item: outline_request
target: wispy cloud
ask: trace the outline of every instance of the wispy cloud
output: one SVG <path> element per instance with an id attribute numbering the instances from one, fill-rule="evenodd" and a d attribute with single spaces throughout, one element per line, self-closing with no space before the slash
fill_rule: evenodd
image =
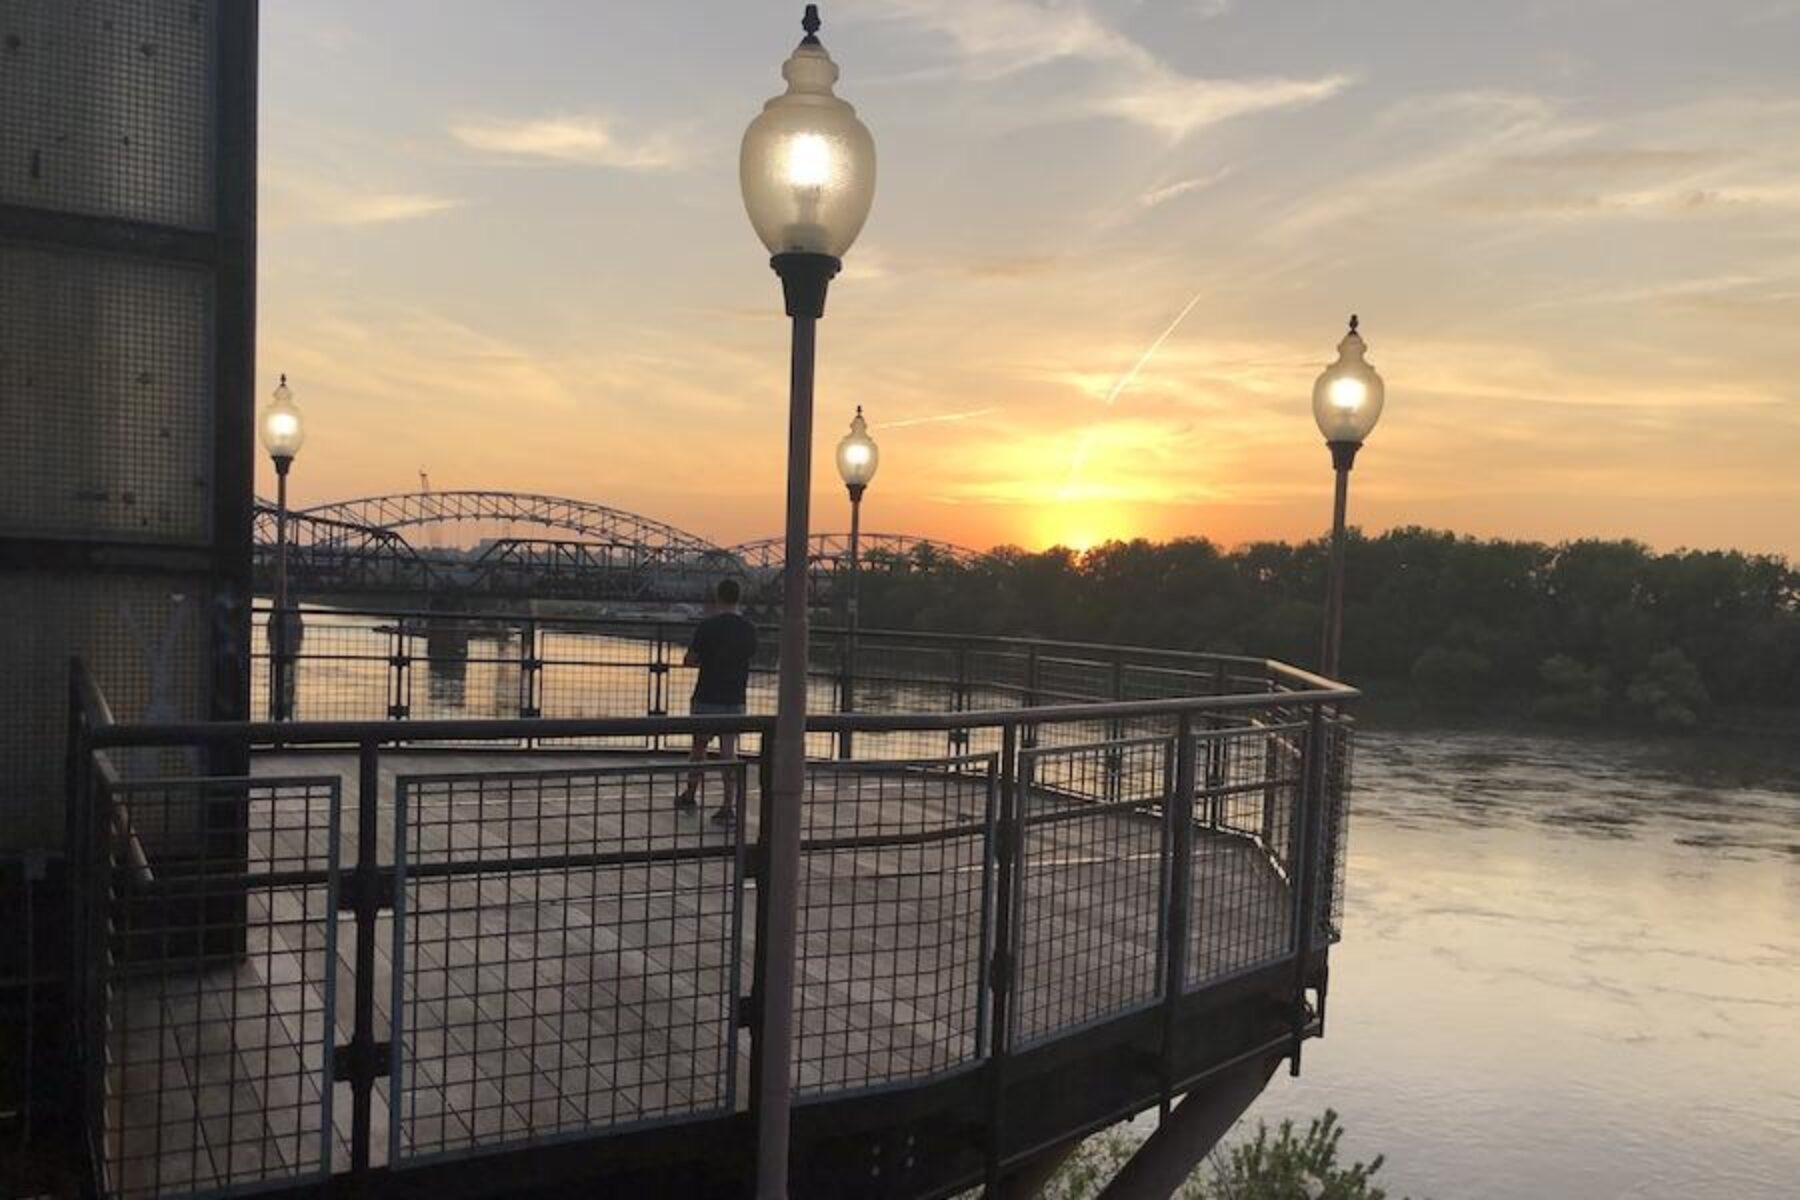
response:
<path id="1" fill-rule="evenodd" d="M 1139 76 L 1114 94 L 1096 100 L 1095 110 L 1151 127 L 1177 140 L 1208 126 L 1257 112 L 1313 104 L 1337 94 L 1352 82 L 1349 76 L 1340 74 L 1313 80 L 1258 79 L 1252 80 L 1214 80 L 1186 76 L 1158 65 L 1153 70 L 1148 63 Z"/>
<path id="2" fill-rule="evenodd" d="M 271 229 L 304 225 L 356 226 L 407 221 L 433 216 L 462 206 L 462 201 L 453 197 L 414 191 L 359 190 L 314 177 L 278 170 L 266 170 L 261 177 L 265 195 L 262 223 Z"/>
<path id="3" fill-rule="evenodd" d="M 1143 45 L 1104 23 L 1082 6 L 1034 4 L 1031 0 L 988 0 L 974 6 L 958 0 L 885 0 L 881 15 L 951 39 L 966 75 L 977 80 L 995 80 L 1060 61 L 1075 60 L 1096 69 L 1096 79 L 1083 88 L 1072 109 L 1076 115 L 1113 116 L 1180 139 L 1204 127 L 1251 113 L 1313 103 L 1337 93 L 1350 83 L 1349 75 L 1335 74 L 1316 79 L 1214 79 L 1186 75 L 1165 63 Z M 1217 15 L 1224 7 L 1216 3 L 1202 5 L 1201 15 Z"/>
<path id="4" fill-rule="evenodd" d="M 921 416 L 892 421 L 883 421 L 878 428 L 892 430 L 934 424 L 957 423 L 992 414 L 997 410 L 991 406 L 978 409 L 947 413 Z"/>
<path id="5" fill-rule="evenodd" d="M 1139 197 L 1139 203 L 1146 208 L 1154 208 L 1186 194 L 1213 186 L 1230 174 L 1230 168 L 1221 168 L 1209 174 L 1184 179 L 1148 190 Z"/>
<path id="6" fill-rule="evenodd" d="M 634 171 L 661 171 L 681 165 L 684 157 L 672 138 L 662 133 L 631 142 L 618 136 L 612 121 L 605 117 L 561 115 L 509 121 L 494 119 L 467 122 L 451 127 L 451 135 L 466 147 L 516 161 L 574 165 L 596 165 Z"/>

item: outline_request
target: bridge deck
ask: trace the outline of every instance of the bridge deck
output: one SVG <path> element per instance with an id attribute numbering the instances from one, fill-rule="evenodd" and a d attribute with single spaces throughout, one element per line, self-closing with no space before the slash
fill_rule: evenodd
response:
<path id="1" fill-rule="evenodd" d="M 744 1107 L 750 1042 L 729 1033 L 736 995 L 749 992 L 755 882 L 745 878 L 735 912 L 736 846 L 756 838 L 754 803 L 742 839 L 672 805 L 677 776 L 645 762 L 646 772 L 578 795 L 534 786 L 501 803 L 491 792 L 407 814 L 413 863 L 601 848 L 717 850 L 717 857 L 507 871 L 410 883 L 405 890 L 406 961 L 395 976 L 391 914 L 382 914 L 374 981 L 377 1035 L 388 1036 L 397 1000 L 403 1012 L 399 1151 L 405 1159 Z M 327 982 L 325 898 L 319 888 L 252 894 L 246 957 L 206 972 L 148 974 L 116 983 L 112 1015 L 115 1190 L 122 1195 L 178 1194 L 240 1181 L 300 1175 L 320 1162 L 318 1089 L 325 1041 L 348 1044 L 354 1027 L 354 965 L 347 915 Z M 852 788 L 809 808 L 809 838 L 845 830 L 938 831 L 939 837 L 813 850 L 806 855 L 799 950 L 796 1083 L 804 1095 L 931 1076 L 977 1062 L 984 934 L 986 784 L 961 777 L 869 772 Z M 1021 886 L 1019 1037 L 1047 1034 L 1154 999 L 1162 896 L 1159 819 L 1123 811 L 1043 823 L 1030 831 Z M 1191 958 L 1211 974 L 1279 956 L 1290 934 L 1286 886 L 1252 844 L 1197 830 Z M 589 760 L 558 756 L 385 753 L 381 760 L 380 861 L 394 862 L 393 798 L 401 775 L 568 770 Z M 336 778 L 342 791 L 342 878 L 355 862 L 357 766 L 354 756 L 262 755 L 258 776 Z M 317 813 L 253 821 L 251 867 L 318 853 Z M 334 1171 L 349 1166 L 350 1091 L 337 1086 L 328 1145 Z M 373 1146 L 377 1165 L 388 1157 L 391 1096 L 377 1086 Z"/>

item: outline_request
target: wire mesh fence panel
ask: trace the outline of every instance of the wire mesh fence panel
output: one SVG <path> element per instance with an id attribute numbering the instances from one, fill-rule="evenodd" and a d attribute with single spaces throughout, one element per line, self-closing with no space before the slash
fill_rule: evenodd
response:
<path id="1" fill-rule="evenodd" d="M 296 641 L 288 650 L 293 681 L 294 719 L 317 721 L 380 720 L 389 718 L 394 697 L 398 627 L 391 621 L 360 614 L 341 614 L 324 610 L 302 609 Z M 252 668 L 251 717 L 257 720 L 270 720 L 272 694 L 269 625 L 271 613 L 259 609 L 252 622 Z"/>
<path id="2" fill-rule="evenodd" d="M 548 627 L 539 631 L 539 706 L 543 717 L 566 719 L 651 716 L 670 711 L 664 700 L 664 690 L 677 691 L 667 679 L 671 651 L 655 630 L 609 630 L 592 626 L 583 628 Z M 618 747 L 647 748 L 650 740 L 640 737 L 598 739 L 596 743 Z M 672 656 L 679 663 L 679 648 Z"/>
<path id="3" fill-rule="evenodd" d="M 800 881 L 795 1002 L 795 1089 L 812 1096 L 934 1077 L 979 1062 L 985 1030 L 983 1003 L 998 758 L 983 756 L 907 762 L 820 764 L 809 767 Z"/>
<path id="4" fill-rule="evenodd" d="M 1116 699 L 1117 675 L 1114 663 L 1090 658 L 1069 657 L 1056 654 L 1040 654 L 1037 666 L 1037 692 L 1040 704 L 1059 704 L 1105 702 Z"/>
<path id="5" fill-rule="evenodd" d="M 102 1164 L 107 1191 L 118 1198 L 238 1192 L 279 1183 L 302 1183 L 329 1173 L 334 993 L 337 978 L 338 780 L 327 778 L 210 778 L 102 784 L 102 930 L 96 1003 L 105 1063 L 100 1110 Z"/>
<path id="6" fill-rule="evenodd" d="M 549 771 L 402 776 L 397 782 L 394 822 L 400 890 L 392 951 L 397 1070 L 390 1129 L 392 1161 L 401 1165 L 431 1157 L 731 1111 L 737 1065 L 736 1001 L 740 984 L 745 770 L 740 763 L 702 767 L 711 794 L 731 793 L 731 822 L 711 821 L 703 808 L 677 805 L 690 771 L 686 764 L 623 764 Z"/>
<path id="7" fill-rule="evenodd" d="M 520 627 L 512 622 L 485 618 L 433 617 L 409 626 L 408 648 L 412 680 L 408 717 L 418 720 L 469 718 L 513 718 L 524 715 L 523 675 L 526 652 Z"/>
<path id="8" fill-rule="evenodd" d="M 1159 996 L 1168 848 L 1167 799 L 1172 782 L 1173 742 L 1167 738 L 1024 751 L 1020 756 L 1021 790 L 1018 827 L 1015 951 L 1017 970 L 1012 996 L 1015 1045 L 1030 1045 L 1069 1029 L 1153 1003 Z"/>
<path id="9" fill-rule="evenodd" d="M 1291 847 L 1303 785 L 1302 761 L 1290 752 L 1305 726 L 1223 728 L 1194 735 L 1195 793 L 1191 902 L 1185 985 L 1191 989 L 1280 958 L 1293 950 L 1293 895 L 1284 857 Z"/>
<path id="10" fill-rule="evenodd" d="M 972 684 L 997 701 L 1005 698 L 1005 707 L 1016 707 L 1028 692 L 1032 680 L 1031 653 L 1024 648 L 996 647 L 992 648 L 972 648 L 968 653 L 968 674 Z M 998 707 L 1002 704 L 976 704 L 976 708 Z"/>

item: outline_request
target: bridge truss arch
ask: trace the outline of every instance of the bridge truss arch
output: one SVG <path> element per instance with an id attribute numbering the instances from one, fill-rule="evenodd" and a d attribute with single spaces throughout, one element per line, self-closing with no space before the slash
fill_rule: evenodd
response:
<path id="1" fill-rule="evenodd" d="M 951 564 L 968 566 L 980 557 L 979 552 L 939 540 L 898 533 L 862 532 L 859 538 L 859 556 L 863 566 Z M 848 532 L 821 532 L 810 535 L 808 555 L 809 567 L 815 574 L 831 574 L 848 569 L 850 558 L 850 536 Z M 780 571 L 785 563 L 785 538 L 777 536 L 739 544 L 731 549 L 749 571 L 756 573 Z"/>
<path id="2" fill-rule="evenodd" d="M 456 490 L 391 494 L 328 503 L 302 510 L 306 515 L 328 518 L 361 526 L 395 530 L 424 525 L 479 521 L 528 524 L 566 531 L 587 540 L 621 546 L 629 545 L 713 555 L 721 550 L 715 543 L 666 523 L 590 501 L 531 493 L 485 490 Z"/>

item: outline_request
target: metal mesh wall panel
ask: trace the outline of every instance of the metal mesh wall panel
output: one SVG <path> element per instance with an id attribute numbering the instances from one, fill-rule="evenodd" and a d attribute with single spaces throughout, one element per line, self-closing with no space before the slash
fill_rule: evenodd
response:
<path id="1" fill-rule="evenodd" d="M 61 840 L 64 805 L 60 793 L 68 691 L 69 654 L 85 657 L 121 720 L 191 720 L 203 716 L 206 693 L 205 614 L 200 581 L 189 578 L 0 571 L 0 663 L 6 664 L 5 685 L 0 690 L 0 850 L 54 844 Z M 116 753 L 117 764 L 128 775 L 178 770 L 169 753 L 143 748 Z"/>
<path id="2" fill-rule="evenodd" d="M 996 816 L 997 755 L 900 763 L 817 764 L 809 768 L 798 920 L 794 1082 L 802 1095 L 886 1085 L 940 1074 L 976 1062 L 983 1048 L 982 976 L 987 947 L 991 848 Z"/>
<path id="3" fill-rule="evenodd" d="M 53 848 L 63 835 L 62 759 L 70 656 L 84 657 L 123 719 L 191 720 L 232 714 L 242 706 L 241 615 L 249 564 L 250 386 L 253 328 L 255 38 L 257 5 L 249 0 L 0 0 L 0 624 L 0 676 L 9 684 L 0 700 L 0 848 Z M 155 770 L 186 769 L 159 752 Z"/>
<path id="4" fill-rule="evenodd" d="M 24 535 L 122 539 L 194 544 L 207 538 L 211 499 L 210 276 L 204 271 L 159 263 L 68 251 L 0 247 L 0 532 Z"/>
<path id="5" fill-rule="evenodd" d="M 54 3 L 0 0 L 0 157 L 0 202 L 74 213 L 199 229 L 212 229 L 214 197 L 212 50 L 214 5 L 191 0 L 69 0 Z"/>
<path id="6" fill-rule="evenodd" d="M 741 765 L 708 767 L 711 794 L 719 795 L 730 777 L 738 819 L 724 827 L 674 804 L 688 766 L 674 763 L 477 775 L 401 776 L 392 825 L 402 892 L 393 932 L 391 987 L 398 1061 L 389 1150 L 395 1162 L 732 1110 L 735 1097 L 737 1029 L 732 1016 L 741 981 L 744 844 L 739 836 L 747 778 Z"/>
<path id="7" fill-rule="evenodd" d="M 1013 1032 L 1017 1046 L 1030 1045 L 1062 1031 L 1153 1002 L 1160 994 L 1168 844 L 1164 804 L 1169 787 L 1172 747 L 1165 739 L 1028 751 L 1021 756 L 1022 794 L 1016 850 L 1019 876 L 1016 950 L 1018 959 Z"/>
<path id="8" fill-rule="evenodd" d="M 146 780 L 103 790 L 102 802 L 116 836 L 107 851 L 99 903 L 110 934 L 96 972 L 104 994 L 104 1074 L 98 1140 L 108 1194 L 118 1198 L 232 1194 L 271 1183 L 292 1183 L 321 1175 L 328 1167 L 335 996 L 340 787 L 334 776 L 257 779 Z M 206 814 L 203 833 L 168 834 L 198 813 Z"/>

